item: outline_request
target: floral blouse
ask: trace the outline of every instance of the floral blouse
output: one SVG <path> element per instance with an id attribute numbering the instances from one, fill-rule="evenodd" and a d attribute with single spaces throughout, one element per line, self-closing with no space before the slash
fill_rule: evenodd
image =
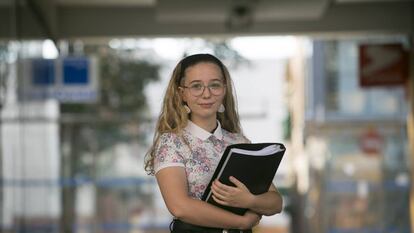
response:
<path id="1" fill-rule="evenodd" d="M 231 133 L 221 128 L 220 122 L 213 134 L 203 129 L 190 121 L 181 135 L 171 133 L 165 133 L 161 135 L 156 150 L 154 162 L 155 174 L 163 168 L 175 166 L 185 168 L 188 185 L 188 196 L 198 199 L 201 199 L 205 189 L 208 184 L 225 149 L 229 145 L 239 143 L 249 143 L 248 139 L 240 134 Z"/>

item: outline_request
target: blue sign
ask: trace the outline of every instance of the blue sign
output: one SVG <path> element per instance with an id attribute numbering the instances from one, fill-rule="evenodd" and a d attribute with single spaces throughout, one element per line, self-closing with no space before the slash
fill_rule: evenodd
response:
<path id="1" fill-rule="evenodd" d="M 22 89 L 19 92 L 19 98 L 30 100 L 42 100 L 51 98 L 56 99 L 61 102 L 74 103 L 93 103 L 97 101 L 99 97 L 98 70 L 97 59 L 93 57 L 62 57 L 64 58 L 52 59 L 29 59 L 24 62 L 25 66 L 24 67 L 23 73 L 29 77 L 23 79 Z"/>
<path id="2" fill-rule="evenodd" d="M 63 59 L 63 83 L 66 84 L 73 84 L 77 85 L 81 84 L 86 84 L 90 81 L 88 80 L 89 60 L 86 58 L 67 58 Z"/>
<path id="3" fill-rule="evenodd" d="M 33 74 L 32 84 L 36 86 L 46 86 L 53 85 L 55 82 L 55 71 L 54 60 L 48 59 L 34 59 L 32 63 L 32 76 Z"/>

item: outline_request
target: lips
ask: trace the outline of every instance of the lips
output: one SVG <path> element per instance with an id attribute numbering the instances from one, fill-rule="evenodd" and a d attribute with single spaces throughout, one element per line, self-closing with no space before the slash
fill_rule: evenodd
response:
<path id="1" fill-rule="evenodd" d="M 211 108 L 212 107 L 214 103 L 203 103 L 198 105 L 201 106 L 203 108 Z"/>

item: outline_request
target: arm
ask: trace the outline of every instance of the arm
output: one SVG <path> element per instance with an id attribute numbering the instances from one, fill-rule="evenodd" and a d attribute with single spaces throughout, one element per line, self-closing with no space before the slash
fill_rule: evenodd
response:
<path id="1" fill-rule="evenodd" d="M 230 181 L 236 185 L 236 187 L 228 186 L 223 184 L 217 180 L 213 182 L 212 188 L 214 200 L 220 204 L 230 206 L 238 207 L 247 208 L 259 214 L 268 216 L 276 214 L 281 212 L 282 210 L 283 201 L 281 196 L 274 185 L 272 183 L 268 191 L 268 192 L 258 195 L 254 195 L 248 190 L 246 186 L 235 178 L 230 176 Z"/>
<path id="2" fill-rule="evenodd" d="M 258 223 L 260 219 L 258 215 L 252 212 L 247 212 L 244 216 L 240 216 L 211 205 L 203 201 L 190 198 L 187 193 L 187 184 L 185 170 L 181 167 L 169 167 L 161 170 L 156 174 L 157 181 L 162 195 L 168 209 L 173 216 L 188 223 L 203 226 L 230 229 L 228 228 L 241 229 L 247 229 L 252 227 Z"/>
<path id="3" fill-rule="evenodd" d="M 254 212 L 268 216 L 276 214 L 282 212 L 283 200 L 280 194 L 276 188 L 272 183 L 269 191 L 263 194 L 259 195 L 252 195 L 252 199 L 251 203 L 248 208 Z"/>

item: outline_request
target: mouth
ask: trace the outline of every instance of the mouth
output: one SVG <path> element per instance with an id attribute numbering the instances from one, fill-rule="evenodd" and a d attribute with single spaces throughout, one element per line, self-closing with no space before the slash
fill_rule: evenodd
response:
<path id="1" fill-rule="evenodd" d="M 215 104 L 213 103 L 203 103 L 198 105 L 201 106 L 203 108 L 210 108 Z"/>

